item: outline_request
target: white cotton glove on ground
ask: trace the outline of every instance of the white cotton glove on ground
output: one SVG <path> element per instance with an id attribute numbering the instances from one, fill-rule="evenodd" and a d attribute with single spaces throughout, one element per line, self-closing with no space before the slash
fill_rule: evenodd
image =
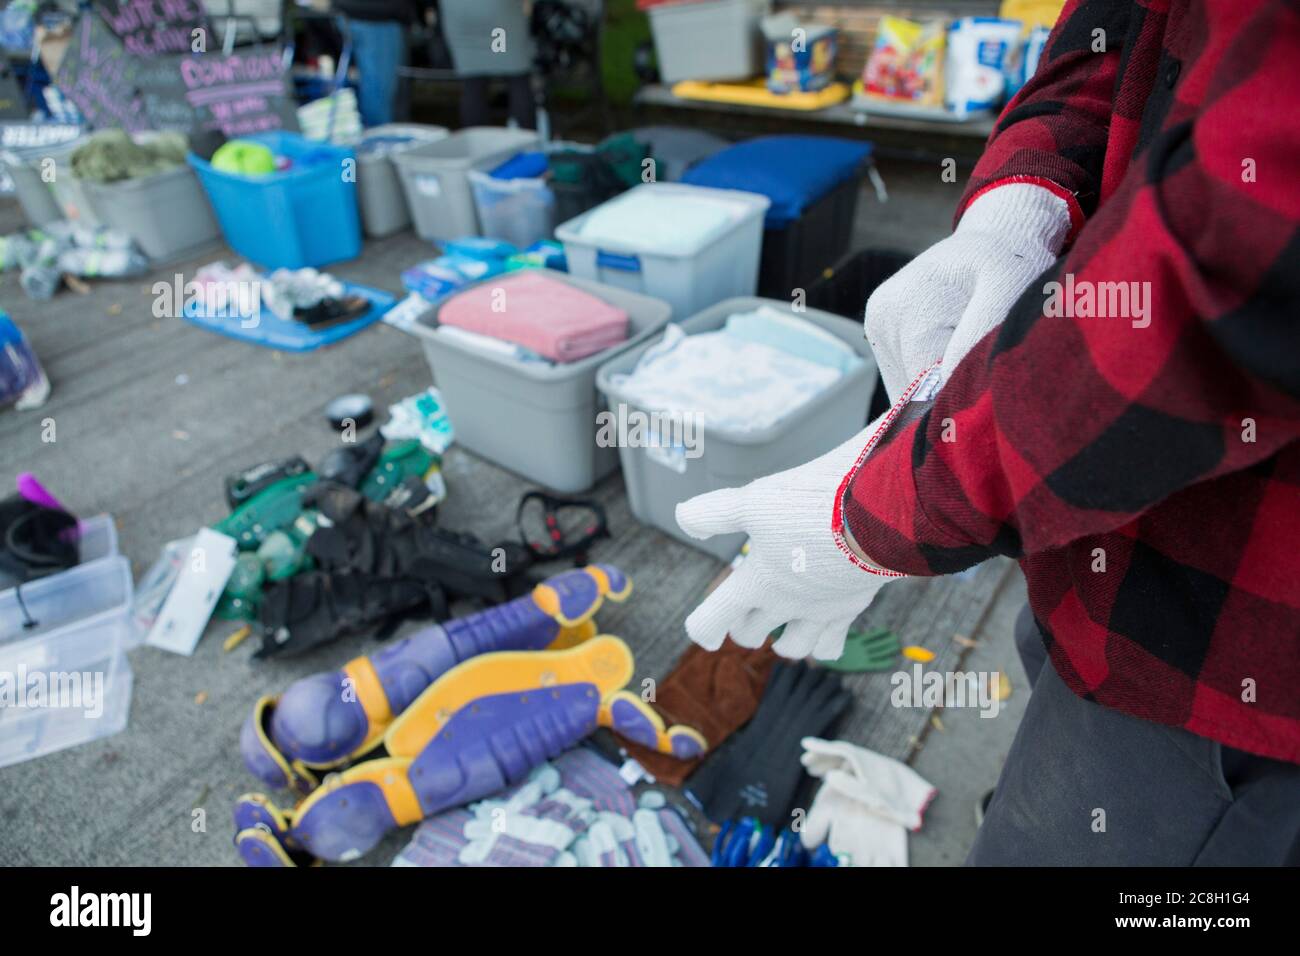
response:
<path id="1" fill-rule="evenodd" d="M 904 827 L 865 811 L 860 803 L 849 794 L 828 782 L 820 787 L 800 831 L 800 839 L 810 852 L 823 844 L 828 844 L 832 853 L 841 859 L 841 865 L 857 867 L 906 867 L 908 863 L 907 831 Z"/>
<path id="2" fill-rule="evenodd" d="M 1067 202 L 1042 186 L 1012 182 L 989 190 L 969 205 L 952 235 L 932 246 L 876 289 L 866 304 L 865 329 L 892 403 L 917 375 L 940 359 L 947 375 L 991 329 L 1000 325 L 1019 296 L 1059 255 L 1070 232 L 1071 220 Z"/>
<path id="3" fill-rule="evenodd" d="M 884 416 L 829 453 L 801 466 L 756 480 L 743 487 L 713 491 L 677 505 L 677 523 L 689 536 L 702 539 L 718 534 L 747 532 L 751 549 L 736 570 L 686 619 L 685 627 L 692 640 L 711 651 L 720 647 L 728 634 L 742 647 L 758 647 L 782 623 L 788 626 L 772 648 L 782 656 L 793 658 L 812 656 L 829 661 L 840 657 L 850 625 L 885 583 L 902 575 L 882 569 L 868 569 L 832 532 L 832 513 L 843 482 L 884 420 Z"/>
<path id="4" fill-rule="evenodd" d="M 843 741 L 828 741 L 810 737 L 802 740 L 804 752 L 800 760 L 809 774 L 823 780 L 800 832 L 801 842 L 810 850 L 827 842 L 835 855 L 847 854 L 852 866 L 907 866 L 907 831 L 920 829 L 924 812 L 937 791 L 915 771 L 900 762 Z"/>

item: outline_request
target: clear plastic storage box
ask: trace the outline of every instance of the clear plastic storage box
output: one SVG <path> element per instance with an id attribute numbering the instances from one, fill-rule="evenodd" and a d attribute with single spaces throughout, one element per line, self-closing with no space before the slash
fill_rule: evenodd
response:
<path id="1" fill-rule="evenodd" d="M 129 563 L 121 556 L 102 556 L 60 573 L 0 593 L 0 767 L 17 763 L 114 734 L 126 727 L 133 677 L 124 651 L 134 641 L 130 617 L 133 588 Z M 101 547 L 106 543 L 101 534 L 97 542 L 85 542 Z"/>
<path id="2" fill-rule="evenodd" d="M 721 300 L 734 296 L 753 295 L 756 289 L 765 215 L 770 203 L 766 196 L 729 189 L 721 190 L 676 183 L 642 184 L 608 201 L 615 204 L 646 190 L 656 197 L 698 197 L 732 206 L 736 212 L 726 232 L 682 247 L 671 254 L 649 251 L 635 233 L 613 240 L 594 241 L 583 234 L 584 225 L 600 206 L 557 227 L 556 236 L 564 245 L 569 271 L 577 276 L 662 299 L 672 306 L 674 317 L 689 316 Z"/>

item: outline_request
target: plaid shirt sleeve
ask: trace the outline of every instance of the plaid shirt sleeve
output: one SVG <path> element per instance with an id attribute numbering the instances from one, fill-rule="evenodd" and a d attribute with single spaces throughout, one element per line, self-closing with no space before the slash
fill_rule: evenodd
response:
<path id="1" fill-rule="evenodd" d="M 1007 182 L 1030 182 L 1049 188 L 1068 202 L 1076 231 L 1096 207 L 1102 186 L 1104 165 L 1122 56 L 1121 40 L 1128 32 L 1134 5 L 1130 0 L 1068 0 L 1047 42 L 1035 74 L 1005 107 L 956 211 L 956 219 L 981 193 Z"/>
<path id="2" fill-rule="evenodd" d="M 1236 25 L 1218 55 L 1188 61 L 1180 89 L 1197 100 L 1185 108 L 1178 100 L 1066 255 L 1021 297 L 1001 329 L 989 335 L 964 359 L 924 414 L 894 424 L 848 476 L 841 520 L 863 551 L 883 567 L 920 575 L 954 572 L 995 554 L 1027 556 L 1122 527 L 1184 488 L 1267 461 L 1300 436 L 1300 178 L 1294 174 L 1294 158 L 1300 150 L 1300 89 L 1295 82 L 1295 63 L 1300 61 L 1300 16 L 1271 3 Z M 1032 168 L 1064 178 L 1071 189 L 1095 188 L 1094 159 L 1054 161 L 1029 146 L 1038 134 L 1016 131 L 1027 124 L 1065 144 L 1076 130 L 1091 157 L 1097 120 L 1090 106 L 1087 121 L 1030 118 L 1004 128 L 993 144 L 993 170 Z M 1013 103 L 1009 114 L 1030 110 L 1056 84 L 1071 85 L 1057 67 L 1072 18 L 1090 4 L 1071 3 L 1055 35 L 1056 58 L 1046 80 Z M 1097 300 L 1132 294 L 1127 315 L 1090 317 L 1070 291 L 1093 290 Z M 1203 530 L 1211 538 L 1214 520 L 1207 514 Z M 1053 297 L 1051 283 L 1060 283 L 1067 294 Z M 1145 319 L 1133 306 L 1145 301 Z"/>

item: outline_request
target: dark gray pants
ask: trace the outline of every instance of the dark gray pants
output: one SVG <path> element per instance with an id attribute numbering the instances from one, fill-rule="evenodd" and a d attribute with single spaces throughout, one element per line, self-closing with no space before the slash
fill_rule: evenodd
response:
<path id="1" fill-rule="evenodd" d="M 1115 865 L 1124 866 L 1300 865 L 1300 765 L 1253 756 L 1183 730 L 1134 718 L 1083 699 L 1068 690 L 1052 666 L 1027 606 L 1016 623 L 1016 640 L 1033 692 L 967 864 L 1045 866 Z"/>

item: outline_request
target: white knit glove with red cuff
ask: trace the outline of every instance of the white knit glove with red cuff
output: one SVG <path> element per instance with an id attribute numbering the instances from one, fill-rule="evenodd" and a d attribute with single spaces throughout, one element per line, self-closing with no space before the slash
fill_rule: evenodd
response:
<path id="1" fill-rule="evenodd" d="M 932 246 L 877 288 L 866 303 L 865 328 L 891 402 L 924 369 L 941 359 L 943 369 L 951 371 L 990 330 L 1001 324 L 1020 295 L 1058 257 L 1072 228 L 1068 202 L 1045 187 L 1026 183 L 1008 183 L 986 191 L 967 207 L 952 235 Z"/>
<path id="2" fill-rule="evenodd" d="M 692 640 L 711 651 L 720 647 L 728 634 L 740 646 L 756 648 L 781 624 L 787 627 L 772 648 L 783 657 L 834 660 L 841 656 L 848 629 L 884 584 L 903 575 L 871 566 L 855 554 L 843 533 L 834 529 L 838 501 L 847 489 L 847 478 L 878 430 L 889 417 L 888 413 L 835 449 L 802 466 L 756 480 L 743 487 L 712 491 L 677 505 L 677 523 L 690 536 L 701 539 L 720 534 L 743 532 L 749 535 L 750 550 L 735 571 L 686 619 L 685 627 Z"/>

